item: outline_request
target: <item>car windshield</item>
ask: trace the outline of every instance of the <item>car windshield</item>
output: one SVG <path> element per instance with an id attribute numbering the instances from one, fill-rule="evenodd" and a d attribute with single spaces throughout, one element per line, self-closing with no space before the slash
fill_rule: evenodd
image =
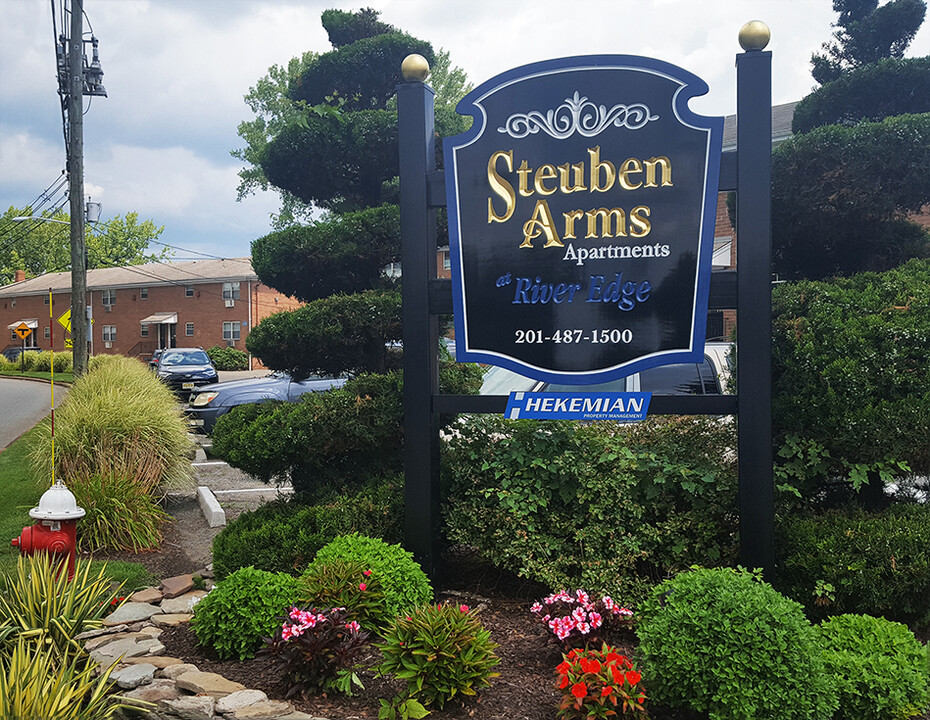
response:
<path id="1" fill-rule="evenodd" d="M 197 351 L 195 352 L 167 352 L 162 355 L 159 362 L 160 365 L 207 365 L 211 363 L 205 351 Z"/>

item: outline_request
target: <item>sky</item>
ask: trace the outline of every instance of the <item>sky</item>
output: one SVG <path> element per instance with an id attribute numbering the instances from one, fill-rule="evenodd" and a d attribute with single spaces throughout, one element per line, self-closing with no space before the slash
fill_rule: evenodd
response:
<path id="1" fill-rule="evenodd" d="M 175 258 L 248 256 L 251 241 L 270 232 L 270 215 L 280 207 L 276 192 L 259 193 L 237 202 L 238 171 L 244 166 L 229 153 L 243 144 L 236 131 L 239 123 L 254 117 L 242 98 L 269 69 L 309 50 L 321 53 L 332 49 L 319 19 L 323 9 L 374 7 L 385 22 L 450 53 L 452 64 L 463 68 L 475 86 L 510 68 L 540 60 L 586 54 L 625 54 L 652 57 L 678 65 L 707 81 L 711 92 L 692 101 L 692 109 L 707 116 L 735 113 L 735 55 L 740 52 L 738 33 L 745 21 L 762 20 L 772 29 L 773 105 L 799 100 L 814 88 L 809 59 L 830 36 L 836 17 L 830 0 L 597 0 L 515 2 L 504 0 L 370 0 L 359 2 L 303 0 L 84 0 L 85 31 L 96 35 L 108 98 L 85 98 L 84 133 L 85 195 L 102 204 L 101 222 L 133 211 L 165 228 L 159 240 L 175 248 Z M 0 212 L 31 203 L 63 173 L 65 152 L 56 76 L 52 7 L 61 0 L 0 0 Z M 930 23 L 924 23 L 906 56 L 930 54 Z"/>

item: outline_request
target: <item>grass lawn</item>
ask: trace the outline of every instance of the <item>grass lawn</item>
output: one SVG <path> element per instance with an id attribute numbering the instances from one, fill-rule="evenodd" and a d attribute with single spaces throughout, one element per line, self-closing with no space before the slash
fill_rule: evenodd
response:
<path id="1" fill-rule="evenodd" d="M 36 522 L 28 515 L 30 509 L 37 506 L 41 496 L 51 483 L 51 478 L 36 478 L 28 460 L 30 441 L 36 432 L 32 429 L 0 453 L 0 497 L 4 498 L 0 506 L 0 577 L 15 569 L 19 550 L 11 545 L 10 541 L 19 536 L 23 528 Z M 126 581 L 126 589 L 130 590 L 151 584 L 156 581 L 141 564 L 129 562 L 107 563 L 107 574 L 116 581 Z"/>
<path id="2" fill-rule="evenodd" d="M 31 371 L 21 372 L 16 365 L 7 365 L 0 368 L 0 376 L 23 377 L 37 378 L 47 380 L 51 380 L 51 373 L 47 372 L 37 372 Z M 56 372 L 54 376 L 55 383 L 72 383 L 74 379 L 71 371 L 65 372 Z"/>

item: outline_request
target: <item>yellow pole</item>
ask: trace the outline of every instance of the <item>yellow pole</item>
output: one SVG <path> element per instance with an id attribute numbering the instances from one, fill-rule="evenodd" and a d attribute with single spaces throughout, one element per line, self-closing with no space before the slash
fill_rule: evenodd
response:
<path id="1" fill-rule="evenodd" d="M 51 441 L 52 475 L 51 480 L 53 486 L 55 483 L 55 475 L 54 410 L 55 406 L 54 397 L 54 333 L 53 300 L 52 290 L 50 287 L 49 292 L 50 324 L 50 349 L 51 393 Z"/>

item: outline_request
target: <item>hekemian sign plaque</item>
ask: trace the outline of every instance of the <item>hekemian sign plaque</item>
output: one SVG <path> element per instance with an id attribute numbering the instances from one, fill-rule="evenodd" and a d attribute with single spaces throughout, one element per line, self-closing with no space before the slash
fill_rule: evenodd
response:
<path id="1" fill-rule="evenodd" d="M 459 103 L 458 112 L 474 116 L 470 131 L 444 141 L 457 360 L 496 364 L 533 377 L 561 383 L 592 384 L 671 362 L 702 362 L 715 220 L 723 118 L 697 116 L 687 106 L 689 99 L 707 92 L 707 85 L 694 75 L 662 61 L 630 56 L 588 56 L 541 62 L 505 72 L 476 88 Z"/>

